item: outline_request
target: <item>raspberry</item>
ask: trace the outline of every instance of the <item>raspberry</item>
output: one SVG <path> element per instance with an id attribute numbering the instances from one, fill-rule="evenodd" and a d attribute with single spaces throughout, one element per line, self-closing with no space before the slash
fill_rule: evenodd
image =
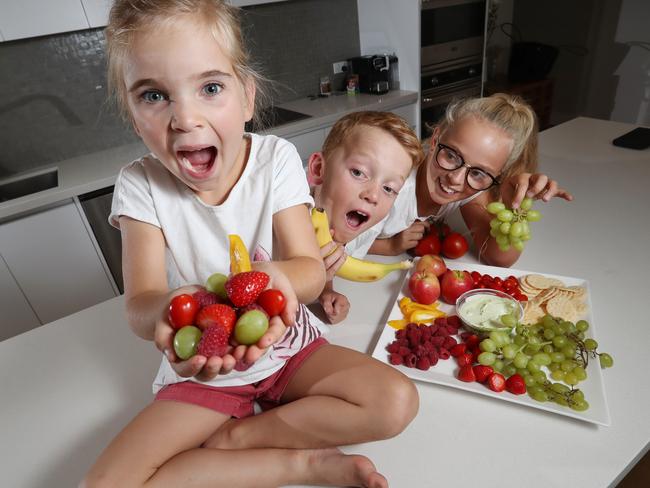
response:
<path id="1" fill-rule="evenodd" d="M 398 342 L 397 341 L 393 341 L 393 342 L 386 346 L 386 350 L 390 353 L 397 353 L 399 350 L 400 346 Z"/>
<path id="2" fill-rule="evenodd" d="M 435 351 L 431 351 L 429 354 L 429 358 L 430 364 L 431 366 L 435 366 L 437 364 L 438 360 L 438 356 L 436 352 Z"/>
<path id="3" fill-rule="evenodd" d="M 394 353 L 390 353 L 388 359 L 390 364 L 393 365 L 399 365 L 403 364 L 403 357 L 398 354 Z"/>
<path id="4" fill-rule="evenodd" d="M 428 356 L 423 356 L 418 359 L 416 364 L 416 368 L 421 370 L 425 370 L 425 371 L 429 369 L 431 365 Z"/>
<path id="5" fill-rule="evenodd" d="M 192 294 L 193 298 L 197 301 L 199 305 L 199 309 L 203 308 L 209 305 L 217 304 L 218 303 L 223 303 L 219 296 L 214 293 L 210 292 L 206 290 L 199 290 Z"/>
<path id="6" fill-rule="evenodd" d="M 438 347 L 442 347 L 444 343 L 445 337 L 437 336 L 431 338 L 431 342 L 434 346 Z"/>
<path id="7" fill-rule="evenodd" d="M 417 359 L 416 355 L 411 353 L 404 358 L 404 363 L 407 367 L 411 367 L 411 368 L 415 367 L 417 360 Z"/>
<path id="8" fill-rule="evenodd" d="M 400 346 L 399 350 L 397 352 L 400 356 L 405 357 L 412 353 L 408 347 Z"/>
<path id="9" fill-rule="evenodd" d="M 197 349 L 197 354 L 207 357 L 217 356 L 222 357 L 228 352 L 228 342 L 229 334 L 225 327 L 218 325 L 205 328 Z"/>
<path id="10" fill-rule="evenodd" d="M 439 359 L 444 360 L 448 359 L 450 357 L 450 353 L 449 352 L 446 348 L 442 347 L 438 350 L 438 355 Z"/>
<path id="11" fill-rule="evenodd" d="M 443 347 L 449 350 L 451 349 L 457 344 L 455 339 L 453 337 L 449 336 L 446 336 L 443 343 Z"/>
<path id="12" fill-rule="evenodd" d="M 434 324 L 438 326 L 446 326 L 448 323 L 448 321 L 446 317 L 439 317 L 434 320 Z"/>
<path id="13" fill-rule="evenodd" d="M 462 324 L 459 317 L 455 315 L 453 315 L 447 317 L 447 325 L 451 326 L 457 329 L 461 327 Z"/>

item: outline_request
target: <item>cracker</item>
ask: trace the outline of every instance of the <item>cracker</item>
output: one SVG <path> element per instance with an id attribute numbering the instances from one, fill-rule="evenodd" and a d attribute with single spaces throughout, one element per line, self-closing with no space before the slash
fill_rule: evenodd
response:
<path id="1" fill-rule="evenodd" d="M 574 322 L 577 315 L 576 310 L 571 300 L 564 296 L 557 295 L 546 302 L 546 310 L 550 315 Z"/>
<path id="2" fill-rule="evenodd" d="M 565 285 L 563 282 L 557 279 L 546 277 L 542 275 L 532 274 L 530 275 L 526 275 L 526 281 L 528 285 L 541 289 L 548 288 L 552 286 L 564 287 Z"/>
<path id="3" fill-rule="evenodd" d="M 531 301 L 527 301 L 525 305 L 524 310 L 524 314 L 522 320 L 523 323 L 529 324 L 533 324 L 540 320 L 545 314 L 545 312 L 538 304 Z"/>

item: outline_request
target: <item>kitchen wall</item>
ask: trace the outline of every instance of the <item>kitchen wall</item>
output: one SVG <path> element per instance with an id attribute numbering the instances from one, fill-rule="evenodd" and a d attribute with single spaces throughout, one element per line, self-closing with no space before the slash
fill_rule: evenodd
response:
<path id="1" fill-rule="evenodd" d="M 114 109 L 106 102 L 105 57 L 105 38 L 101 29 L 96 29 L 10 42 L 0 43 L 0 171 L 0 178 L 19 172 L 56 163 L 69 158 L 137 141 L 130 129 L 117 116 Z M 332 63 L 360 54 L 357 0 L 290 0 L 246 8 L 243 17 L 245 33 L 253 58 L 267 77 L 272 80 L 276 103 L 316 94 L 320 76 L 332 75 Z"/>

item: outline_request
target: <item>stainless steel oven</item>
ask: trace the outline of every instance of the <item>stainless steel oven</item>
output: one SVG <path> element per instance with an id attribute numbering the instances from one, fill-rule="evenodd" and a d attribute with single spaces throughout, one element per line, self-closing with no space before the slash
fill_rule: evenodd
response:
<path id="1" fill-rule="evenodd" d="M 452 59 L 462 59 L 483 56 L 486 12 L 486 0 L 422 0 L 421 7 L 421 67 L 437 64 Z"/>
<path id="2" fill-rule="evenodd" d="M 430 136 L 433 127 L 443 115 L 449 102 L 459 98 L 473 97 L 482 95 L 482 64 L 481 57 L 457 60 L 432 67 L 427 71 L 423 71 L 421 75 L 421 139 L 425 140 Z"/>

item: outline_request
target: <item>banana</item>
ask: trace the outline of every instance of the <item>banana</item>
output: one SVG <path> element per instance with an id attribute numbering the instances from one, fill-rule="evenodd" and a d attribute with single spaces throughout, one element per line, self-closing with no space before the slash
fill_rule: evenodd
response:
<path id="1" fill-rule="evenodd" d="M 412 268 L 413 262 L 409 260 L 393 263 L 382 263 L 359 259 L 348 256 L 343 264 L 336 273 L 337 276 L 347 280 L 359 282 L 370 282 L 380 280 L 392 271 Z M 324 209 L 320 208 L 314 208 L 311 213 L 312 221 L 315 230 L 318 243 L 320 247 L 332 241 L 328 218 Z"/>

